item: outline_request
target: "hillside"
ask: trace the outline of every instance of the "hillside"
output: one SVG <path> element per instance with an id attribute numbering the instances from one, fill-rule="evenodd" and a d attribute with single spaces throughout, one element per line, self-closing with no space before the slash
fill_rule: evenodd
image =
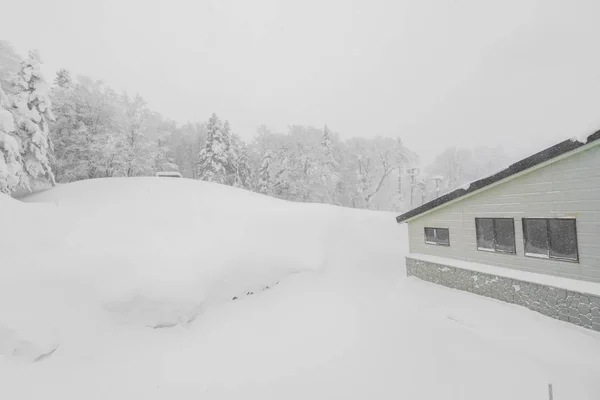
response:
<path id="1" fill-rule="evenodd" d="M 403 257 L 406 252 L 406 227 L 395 223 L 394 214 L 282 201 L 226 186 L 183 179 L 145 178 L 112 178 L 66 184 L 26 198 L 24 203 L 0 195 L 0 221 L 9 229 L 0 229 L 0 377 L 0 398 L 21 399 L 344 399 L 547 399 L 547 384 L 553 383 L 555 399 L 597 399 L 600 395 L 599 334 L 530 312 L 524 308 L 406 278 Z"/>

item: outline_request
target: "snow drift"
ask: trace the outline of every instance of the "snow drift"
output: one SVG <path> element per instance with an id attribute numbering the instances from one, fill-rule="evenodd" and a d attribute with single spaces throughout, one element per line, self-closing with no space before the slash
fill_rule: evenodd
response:
<path id="1" fill-rule="evenodd" d="M 406 226 L 396 224 L 393 213 L 354 210 L 322 205 L 288 203 L 227 187 L 179 179 L 147 178 L 88 181 L 61 186 L 29 198 L 27 204 L 0 196 L 0 221 L 10 227 L 1 233 L 0 278 L 0 353 L 0 385 L 0 398 L 19 400 L 42 399 L 263 399 L 456 399 L 469 400 L 490 399 L 548 399 L 548 383 L 553 384 L 555 399 L 598 400 L 600 391 L 599 374 L 600 334 L 547 317 L 518 306 L 405 277 L 402 259 L 407 252 Z M 240 295 L 269 285 L 271 289 L 249 296 Z M 147 328 L 175 325 L 167 329 Z"/>
<path id="2" fill-rule="evenodd" d="M 94 330 L 103 319 L 155 328 L 186 325 L 212 304 L 230 300 L 234 297 L 263 289 L 294 273 L 322 269 L 327 257 L 327 250 L 335 239 L 335 219 L 340 217 L 341 209 L 323 205 L 300 205 L 221 185 L 184 179 L 144 178 L 114 178 L 83 181 L 64 185 L 30 196 L 23 202 L 0 196 L 0 220 L 11 229 L 1 230 L 0 241 L 3 245 L 0 273 L 0 354 L 26 354 L 27 359 L 34 360 L 53 351 L 66 336 L 75 335 L 75 331 L 62 329 L 75 320 L 82 321 L 76 328 Z"/>

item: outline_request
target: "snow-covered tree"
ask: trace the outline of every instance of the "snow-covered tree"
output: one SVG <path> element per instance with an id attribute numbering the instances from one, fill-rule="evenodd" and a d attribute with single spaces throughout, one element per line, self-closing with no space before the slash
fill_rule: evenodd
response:
<path id="1" fill-rule="evenodd" d="M 238 135 L 231 135 L 231 158 L 233 165 L 232 185 L 236 187 L 247 189 L 249 190 L 253 188 L 253 174 L 251 170 L 247 147 Z"/>
<path id="2" fill-rule="evenodd" d="M 257 192 L 268 195 L 273 195 L 273 183 L 272 178 L 271 171 L 273 167 L 274 159 L 274 155 L 273 151 L 269 150 L 264 154 L 260 167 L 258 171 L 258 182 L 256 188 Z"/>
<path id="3" fill-rule="evenodd" d="M 280 171 L 277 176 L 281 182 L 278 186 L 284 189 L 283 197 L 292 200 L 308 202 L 319 202 L 324 201 L 326 190 L 322 177 L 321 169 L 322 165 L 321 160 L 322 156 L 321 147 L 322 132 L 314 127 L 297 125 L 291 125 L 288 133 L 284 139 L 280 151 Z"/>
<path id="4" fill-rule="evenodd" d="M 331 133 L 325 124 L 321 145 L 321 171 L 322 201 L 330 203 L 338 203 L 337 197 L 341 194 L 342 187 L 339 185 L 340 179 L 339 163 L 334 152 L 334 147 L 332 142 Z"/>
<path id="5" fill-rule="evenodd" d="M 402 141 L 389 138 L 378 137 L 372 140 L 364 139 L 352 139 L 350 151 L 354 153 L 354 162 L 356 174 L 355 185 L 353 189 L 353 206 L 358 207 L 372 208 L 376 198 L 381 193 L 388 191 L 395 192 L 396 182 L 390 178 L 401 173 L 402 169 L 415 161 L 415 155 L 403 146 Z"/>
<path id="6" fill-rule="evenodd" d="M 14 76 L 19 72 L 23 59 L 16 51 L 10 42 L 4 40 L 0 40 L 0 87 L 4 90 L 5 94 L 9 96 L 13 94 L 16 87 L 14 86 L 12 81 Z"/>
<path id="7" fill-rule="evenodd" d="M 230 148 L 229 125 L 226 121 L 225 127 L 214 112 L 207 124 L 207 137 L 205 145 L 198 155 L 197 170 L 197 178 L 202 180 L 220 183 L 227 184 L 229 174 L 232 169 L 231 162 Z"/>
<path id="8" fill-rule="evenodd" d="M 147 120 L 149 112 L 146 107 L 146 103 L 142 97 L 137 94 L 134 98 L 130 98 L 126 92 L 123 96 L 123 109 L 121 130 L 124 135 L 123 141 L 125 161 L 125 176 L 137 176 L 151 173 L 153 171 L 154 163 L 153 153 L 155 149 L 154 143 L 145 135 Z"/>
<path id="9" fill-rule="evenodd" d="M 51 110 L 51 103 L 48 93 L 48 86 L 43 78 L 40 69 L 41 61 L 37 51 L 31 51 L 26 60 L 22 62 L 20 71 L 14 82 L 15 92 L 11 99 L 12 112 L 15 118 L 17 136 L 20 142 L 20 146 L 26 178 L 20 183 L 29 190 L 33 181 L 44 181 L 54 184 L 55 180 L 50 164 L 50 153 L 52 145 L 49 135 L 48 123 L 54 120 L 54 116 Z"/>
<path id="10" fill-rule="evenodd" d="M 58 180 L 67 182 L 76 180 L 118 175 L 124 175 L 125 147 L 122 139 L 124 135 L 119 133 L 118 117 L 121 104 L 116 93 L 101 82 L 80 76 L 77 83 L 65 86 L 55 86 L 52 90 L 53 103 L 56 120 L 51 126 L 51 135 L 54 145 L 54 155 L 53 166 Z"/>
<path id="11" fill-rule="evenodd" d="M 323 131 L 309 126 L 291 125 L 287 134 L 279 134 L 271 132 L 263 125 L 259 130 L 256 138 L 252 145 L 252 154 L 256 154 L 254 163 L 257 174 L 257 191 L 287 200 L 309 202 L 322 202 L 362 208 L 395 209 L 405 209 L 407 185 L 403 187 L 400 183 L 405 177 L 406 169 L 417 162 L 416 155 L 405 147 L 401 140 L 392 138 L 354 139 L 343 142 L 326 126 Z"/>
<path id="12" fill-rule="evenodd" d="M 321 144 L 322 144 L 325 156 L 330 159 L 333 159 L 332 143 L 331 138 L 331 134 L 326 124 L 323 131 L 322 141 Z"/>
<path id="13" fill-rule="evenodd" d="M 173 155 L 168 145 L 168 139 L 170 136 L 170 134 L 164 134 L 156 140 L 156 145 L 153 152 L 154 160 L 154 171 L 179 171 L 179 167 L 176 163 Z"/>
<path id="14" fill-rule="evenodd" d="M 274 134 L 265 127 L 259 128 L 259 134 L 253 145 L 255 152 L 259 155 L 258 178 L 257 190 L 263 193 L 268 193 L 277 197 L 289 200 L 315 202 L 327 202 L 329 192 L 326 175 L 323 171 L 326 157 L 325 147 L 323 145 L 323 132 L 315 128 L 298 125 L 291 125 L 287 134 Z"/>
<path id="15" fill-rule="evenodd" d="M 410 180 L 409 172 L 417 159 L 399 140 L 388 138 L 342 140 L 325 125 L 323 129 L 300 125 L 291 125 L 286 133 L 273 133 L 264 125 L 258 129 L 256 139 L 248 145 L 231 132 L 228 121 L 222 122 L 214 113 L 206 124 L 190 123 L 180 125 L 149 110 L 141 97 L 120 96 L 101 82 L 78 76 L 73 79 L 67 69 L 58 70 L 50 95 L 56 120 L 52 121 L 50 103 L 44 93 L 46 86 L 39 74 L 39 58 L 34 52 L 25 63 L 7 42 L 0 41 L 0 87 L 5 89 L 0 98 L 0 191 L 9 192 L 19 184 L 25 186 L 37 179 L 51 180 L 52 172 L 60 182 L 99 177 L 148 175 L 157 170 L 179 170 L 184 176 L 252 189 L 272 196 L 294 201 L 332 203 L 363 208 L 404 210 L 411 196 L 406 192 L 413 189 L 415 199 L 423 201 L 440 193 L 440 182 L 451 181 L 454 186 L 476 174 L 490 174 L 504 158 L 496 149 L 478 150 L 468 163 L 452 163 L 452 157 L 439 157 L 442 172 L 433 174 L 423 171 L 417 180 Z M 17 83 L 8 85 L 7 77 L 18 75 Z M 445 178 L 433 181 L 433 176 Z"/>
<path id="16" fill-rule="evenodd" d="M 0 193 L 10 194 L 19 184 L 22 178 L 23 173 L 22 162 L 19 143 L 11 133 L 15 131 L 14 119 L 12 114 L 8 109 L 8 99 L 0 86 Z"/>
<path id="17" fill-rule="evenodd" d="M 197 124 L 188 123 L 180 127 L 174 127 L 173 131 L 167 140 L 166 146 L 169 148 L 169 151 L 183 176 L 195 179 L 197 171 L 197 157 L 200 151 L 204 146 L 206 139 L 206 128 L 203 124 L 195 123 Z"/>
<path id="18" fill-rule="evenodd" d="M 76 172 L 74 170 L 81 166 L 80 160 L 86 151 L 86 144 L 82 134 L 85 129 L 82 121 L 77 118 L 77 107 L 75 91 L 73 88 L 62 86 L 55 86 L 51 92 L 55 121 L 50 124 L 50 134 L 54 147 L 54 151 L 52 161 L 52 167 L 55 174 L 56 181 L 60 182 L 68 176 L 67 180 L 75 180 L 75 176 L 86 176 L 83 170 Z M 58 81 L 58 74 L 54 81 Z M 77 163 L 77 167 L 73 166 Z"/>
<path id="19" fill-rule="evenodd" d="M 163 118 L 160 114 L 147 109 L 142 98 L 138 96 L 132 98 L 126 95 L 120 96 L 102 82 L 79 76 L 76 80 L 61 86 L 57 85 L 52 88 L 52 96 L 56 120 L 51 126 L 51 134 L 55 147 L 53 168 L 59 180 L 63 182 L 99 177 L 120 176 L 134 176 L 154 174 L 158 170 L 178 170 L 185 176 L 195 178 L 197 154 L 204 145 L 206 136 L 206 130 L 203 124 L 187 124 L 179 128 L 174 121 Z M 67 81 L 64 73 L 58 72 L 55 82 Z"/>
<path id="20" fill-rule="evenodd" d="M 446 178 L 446 181 L 449 189 L 453 189 L 461 185 L 465 179 L 464 174 L 469 169 L 469 165 L 472 161 L 472 155 L 470 151 L 466 149 L 459 149 L 455 147 L 449 147 L 435 159 L 434 164 L 435 166 L 433 170 Z"/>
<path id="21" fill-rule="evenodd" d="M 62 88 L 66 88 L 71 86 L 73 82 L 72 81 L 70 73 L 68 70 L 63 68 L 58 71 L 55 78 L 54 83 L 58 86 Z"/>
<path id="22" fill-rule="evenodd" d="M 432 164 L 426 167 L 426 171 L 429 175 L 443 178 L 445 189 L 442 193 L 456 189 L 464 184 L 493 174 L 508 166 L 514 160 L 506 154 L 505 150 L 501 147 L 491 147 L 483 146 L 472 150 L 463 148 L 449 147 L 437 156 Z"/>

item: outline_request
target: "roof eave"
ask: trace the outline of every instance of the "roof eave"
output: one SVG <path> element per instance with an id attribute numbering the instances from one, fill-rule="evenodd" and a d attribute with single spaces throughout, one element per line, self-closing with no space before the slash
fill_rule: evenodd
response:
<path id="1" fill-rule="evenodd" d="M 469 189 L 464 189 L 460 188 L 453 191 L 409 211 L 395 218 L 398 223 L 407 222 L 440 207 L 445 206 L 508 181 L 524 174 L 529 173 L 559 160 L 570 156 L 600 143 L 600 130 L 588 136 L 586 143 L 584 143 L 570 139 L 566 140 L 519 161 L 493 175 L 483 178 L 471 183 Z"/>

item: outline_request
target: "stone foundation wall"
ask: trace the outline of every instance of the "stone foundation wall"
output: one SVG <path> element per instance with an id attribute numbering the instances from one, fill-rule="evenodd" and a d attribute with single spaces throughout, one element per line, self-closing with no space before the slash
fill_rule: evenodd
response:
<path id="1" fill-rule="evenodd" d="M 448 266 L 406 257 L 406 264 L 407 276 L 414 276 L 430 282 L 523 306 L 553 318 L 573 323 L 600 332 L 600 297 L 598 297 L 548 286 Z"/>

